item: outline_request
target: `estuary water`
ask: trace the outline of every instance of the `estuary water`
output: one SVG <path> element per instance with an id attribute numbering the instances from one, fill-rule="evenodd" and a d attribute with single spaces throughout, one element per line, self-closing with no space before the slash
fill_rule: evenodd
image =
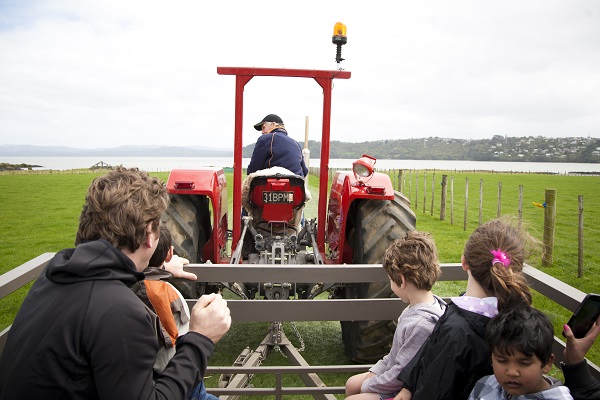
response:
<path id="1" fill-rule="evenodd" d="M 0 162 L 15 164 L 23 163 L 42 166 L 34 170 L 63 170 L 89 168 L 97 163 L 102 162 L 113 166 L 120 165 L 127 167 L 136 167 L 149 172 L 163 172 L 178 168 L 189 169 L 212 166 L 227 168 L 233 167 L 233 157 L 32 157 L 23 156 L 19 157 L 0 157 Z M 563 174 L 580 172 L 587 173 L 600 173 L 600 163 L 554 163 L 532 162 L 453 161 L 443 160 L 400 160 L 378 159 L 375 165 L 375 169 L 418 169 L 496 171 L 501 172 L 542 172 Z M 329 167 L 335 169 L 350 169 L 354 160 L 350 159 L 330 159 Z M 313 167 L 320 167 L 320 159 L 310 159 L 309 164 Z M 243 158 L 243 165 L 248 166 L 249 158 Z"/>

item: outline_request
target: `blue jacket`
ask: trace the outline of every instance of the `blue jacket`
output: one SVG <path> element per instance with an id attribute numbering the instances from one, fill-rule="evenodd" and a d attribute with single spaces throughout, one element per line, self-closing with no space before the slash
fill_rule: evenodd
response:
<path id="1" fill-rule="evenodd" d="M 297 175 L 304 177 L 309 173 L 303 158 L 302 151 L 297 141 L 289 137 L 284 129 L 277 128 L 268 134 L 262 134 L 257 141 L 249 164 L 247 170 L 248 174 L 261 170 L 277 166 L 285 168 Z"/>

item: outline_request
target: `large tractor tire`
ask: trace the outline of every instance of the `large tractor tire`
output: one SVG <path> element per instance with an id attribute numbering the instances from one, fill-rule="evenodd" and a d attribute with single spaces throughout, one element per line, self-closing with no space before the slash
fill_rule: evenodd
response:
<path id="1" fill-rule="evenodd" d="M 354 251 L 353 264 L 372 264 L 381 263 L 385 251 L 393 241 L 402 237 L 409 231 L 415 229 L 416 217 L 414 213 L 410 208 L 408 199 L 396 191 L 394 200 L 365 200 L 357 204 L 355 211 L 353 231 L 350 235 L 350 242 L 353 246 Z M 386 355 L 391 347 L 397 321 L 341 321 L 342 337 L 347 355 L 354 361 L 362 363 L 372 363 Z M 356 283 L 346 288 L 346 298 L 356 299 L 377 298 L 387 298 L 395 296 L 388 283 Z"/>
<path id="2" fill-rule="evenodd" d="M 171 234 L 175 254 L 188 259 L 192 263 L 197 263 L 204 262 L 202 254 L 203 247 L 207 240 L 205 232 L 205 221 L 209 212 L 207 200 L 206 196 L 183 195 L 169 194 L 170 204 L 162 218 L 162 222 L 165 223 Z M 192 282 L 178 281 L 172 283 L 183 295 L 186 298 L 196 298 L 204 293 L 203 285 Z"/>

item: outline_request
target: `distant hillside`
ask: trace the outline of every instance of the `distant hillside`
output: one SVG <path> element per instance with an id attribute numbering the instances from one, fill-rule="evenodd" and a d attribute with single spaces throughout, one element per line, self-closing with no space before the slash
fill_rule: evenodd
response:
<path id="1" fill-rule="evenodd" d="M 144 146 L 123 146 L 112 148 L 85 149 L 60 146 L 43 146 L 21 145 L 0 145 L 0 156 L 12 157 L 25 156 L 48 157 L 54 156 L 67 157 L 94 157 L 98 156 L 113 157 L 121 156 L 134 157 L 222 157 L 233 156 L 233 151 L 228 149 L 218 149 L 207 147 L 184 147 L 152 145 Z"/>
<path id="2" fill-rule="evenodd" d="M 600 163 L 600 139 L 587 137 L 545 138 L 541 136 L 533 137 L 509 137 L 497 135 L 489 139 L 469 140 L 432 137 L 426 138 L 370 141 L 359 143 L 332 141 L 330 145 L 330 159 L 354 159 L 366 154 L 381 159 L 438 160 L 503 161 Z M 0 145 L 0 156 L 34 156 L 43 157 L 54 156 L 107 157 L 118 156 L 143 157 L 233 157 L 233 150 L 204 147 L 148 146 L 124 146 L 113 148 L 85 149 L 57 146 Z M 309 141 L 310 158 L 320 158 L 321 142 Z M 243 148 L 243 157 L 250 158 L 255 144 Z"/>
<path id="3" fill-rule="evenodd" d="M 434 137 L 415 139 L 384 140 L 355 143 L 332 141 L 330 145 L 330 158 L 336 159 L 357 158 L 366 153 L 376 158 L 383 159 L 434 160 L 506 161 L 600 163 L 600 139 L 575 137 L 565 138 L 524 137 L 518 138 L 497 135 L 490 139 L 473 140 L 440 138 Z M 309 147 L 311 158 L 320 158 L 321 142 L 309 141 Z M 244 147 L 243 157 L 251 157 L 254 145 Z"/>

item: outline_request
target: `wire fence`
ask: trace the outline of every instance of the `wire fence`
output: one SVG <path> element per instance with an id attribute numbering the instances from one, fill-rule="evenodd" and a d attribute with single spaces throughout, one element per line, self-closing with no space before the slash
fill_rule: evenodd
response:
<path id="1" fill-rule="evenodd" d="M 411 201 L 411 207 L 417 216 L 425 214 L 432 218 L 447 222 L 469 232 L 487 220 L 509 215 L 517 218 L 520 225 L 524 225 L 529 234 L 543 243 L 541 266 L 553 266 L 568 272 L 571 276 L 596 281 L 600 276 L 600 204 L 597 200 L 596 190 L 600 185 L 600 177 L 582 173 L 564 174 L 458 170 L 449 171 L 431 170 L 403 170 L 392 169 L 377 171 L 389 175 L 395 189 L 403 193 Z M 311 168 L 309 173 L 319 176 L 319 168 Z M 333 181 L 334 169 L 329 170 L 329 182 Z"/>
<path id="2" fill-rule="evenodd" d="M 557 266 L 577 277 L 600 278 L 600 204 L 597 198 L 597 189 L 600 185 L 600 177 L 583 174 L 571 175 L 522 173 L 510 172 L 459 170 L 448 171 L 432 170 L 392 170 L 378 170 L 389 175 L 395 188 L 408 197 L 417 216 L 425 214 L 432 218 L 447 222 L 469 232 L 487 220 L 506 215 L 517 216 L 519 223 L 525 224 L 529 233 L 543 242 L 544 248 L 541 266 Z M 1 171 L 1 175 L 25 173 L 30 174 L 80 174 L 89 173 L 90 169 L 61 171 Z M 318 176 L 319 168 L 312 167 L 310 173 Z M 335 172 L 332 168 L 329 172 L 330 183 Z M 100 169 L 94 172 L 102 173 L 106 171 Z"/>
<path id="3" fill-rule="evenodd" d="M 520 224 L 526 224 L 527 231 L 543 243 L 542 266 L 554 265 L 574 272 L 578 278 L 588 274 L 596 278 L 600 277 L 600 204 L 595 193 L 600 182 L 600 177 L 580 177 L 574 184 L 572 177 L 547 177 L 535 174 L 510 176 L 487 173 L 473 173 L 426 170 L 389 170 L 381 172 L 389 174 L 395 187 L 410 199 L 412 209 L 418 214 L 427 214 L 469 231 L 490 219 L 508 215 L 516 216 Z M 558 186 L 557 188 L 540 186 L 545 184 Z M 570 182 L 564 178 L 572 178 Z"/>

